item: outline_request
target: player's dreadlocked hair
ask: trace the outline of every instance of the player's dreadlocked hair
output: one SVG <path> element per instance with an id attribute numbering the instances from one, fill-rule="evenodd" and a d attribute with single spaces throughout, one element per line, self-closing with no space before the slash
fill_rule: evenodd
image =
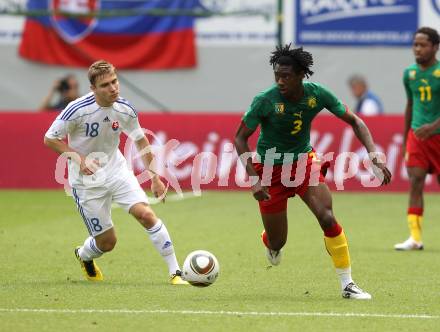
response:
<path id="1" fill-rule="evenodd" d="M 415 34 L 420 33 L 424 34 L 428 36 L 428 40 L 434 45 L 439 45 L 440 41 L 440 37 L 438 32 L 435 29 L 427 27 L 422 27 L 418 29 Z"/>
<path id="2" fill-rule="evenodd" d="M 303 71 L 306 77 L 307 78 L 313 75 L 313 71 L 310 70 L 310 68 L 313 64 L 313 59 L 312 54 L 306 51 L 301 47 L 294 49 L 290 49 L 291 44 L 286 44 L 285 46 L 277 45 L 275 51 L 271 53 L 270 63 L 274 69 L 276 64 L 283 65 L 292 66 L 294 72 L 298 73 Z"/>

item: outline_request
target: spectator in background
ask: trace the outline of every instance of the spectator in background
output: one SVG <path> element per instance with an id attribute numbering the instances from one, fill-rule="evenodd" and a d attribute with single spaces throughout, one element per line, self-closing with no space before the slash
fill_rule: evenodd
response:
<path id="1" fill-rule="evenodd" d="M 353 94 L 357 100 L 357 103 L 355 109 L 356 114 L 361 115 L 368 116 L 379 115 L 383 113 L 383 109 L 382 104 L 379 98 L 373 93 L 368 89 L 368 85 L 366 79 L 360 75 L 353 75 L 349 80 L 349 85 Z"/>
<path id="2" fill-rule="evenodd" d="M 76 78 L 72 73 L 68 75 L 55 81 L 51 89 L 46 97 L 44 98 L 40 107 L 40 111 L 61 111 L 72 101 L 79 98 L 79 84 Z M 52 103 L 53 98 L 58 93 L 58 99 L 56 103 Z"/>

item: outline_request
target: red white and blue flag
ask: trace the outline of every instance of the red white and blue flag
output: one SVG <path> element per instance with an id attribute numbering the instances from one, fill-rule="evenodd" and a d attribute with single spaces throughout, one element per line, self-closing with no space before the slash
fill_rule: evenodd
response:
<path id="1" fill-rule="evenodd" d="M 175 12 L 179 10 L 192 10 L 199 6 L 199 0 L 151 0 L 147 1 L 77 0 L 28 0 L 28 12 L 34 12 L 47 10 L 53 14 L 42 16 L 31 16 L 27 18 L 18 54 L 27 59 L 49 64 L 79 67 L 88 67 L 93 61 L 104 59 L 112 63 L 119 69 L 165 69 L 194 67 L 196 63 L 194 24 L 194 17 L 177 15 L 163 16 L 152 16 L 144 14 L 147 10 L 170 10 Z M 84 16 L 101 10 L 105 11 L 114 10 L 134 10 L 140 14 L 135 16 L 103 17 Z M 58 14 L 62 13 L 77 14 L 69 16 Z"/>

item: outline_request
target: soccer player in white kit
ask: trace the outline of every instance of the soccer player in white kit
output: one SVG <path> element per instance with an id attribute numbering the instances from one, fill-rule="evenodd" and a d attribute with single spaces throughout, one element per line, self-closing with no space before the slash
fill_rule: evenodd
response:
<path id="1" fill-rule="evenodd" d="M 150 150 L 150 145 L 139 123 L 136 111 L 127 101 L 119 96 L 119 84 L 114 66 L 106 61 L 100 60 L 90 66 L 88 74 L 92 92 L 71 102 L 58 116 L 45 135 L 44 144 L 59 154 L 68 153 L 68 179 L 72 189 L 72 193 L 89 234 L 83 245 L 75 249 L 75 254 L 88 280 L 95 281 L 103 280 L 103 275 L 94 260 L 114 248 L 117 240 L 111 217 L 111 205 L 114 201 L 136 218 L 146 230 L 153 244 L 168 266 L 171 285 L 188 284 L 181 279 L 181 271 L 175 255 L 174 248 L 165 224 L 158 218 L 148 204 L 148 200 L 132 171 L 128 169 L 126 160 L 118 148 L 122 131 L 135 142 L 138 151 L 143 151 L 141 158 L 152 179 L 151 190 L 156 197 L 164 197 L 166 193 L 165 187 L 159 176 L 153 171 L 154 157 Z M 64 140 L 68 136 L 68 143 Z"/>

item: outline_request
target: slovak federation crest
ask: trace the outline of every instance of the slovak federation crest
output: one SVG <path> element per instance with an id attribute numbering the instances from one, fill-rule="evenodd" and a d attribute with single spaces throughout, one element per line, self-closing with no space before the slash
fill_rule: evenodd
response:
<path id="1" fill-rule="evenodd" d="M 94 17 L 70 17 L 59 14 L 59 12 L 71 14 L 86 14 L 98 11 L 101 5 L 100 0 L 50 0 L 50 5 L 49 7 L 52 12 L 51 21 L 53 26 L 62 39 L 71 44 L 76 43 L 90 34 L 98 23 L 98 18 Z"/>
<path id="2" fill-rule="evenodd" d="M 112 124 L 112 128 L 114 131 L 118 130 L 119 126 L 119 125 L 118 121 L 113 121 Z"/>

